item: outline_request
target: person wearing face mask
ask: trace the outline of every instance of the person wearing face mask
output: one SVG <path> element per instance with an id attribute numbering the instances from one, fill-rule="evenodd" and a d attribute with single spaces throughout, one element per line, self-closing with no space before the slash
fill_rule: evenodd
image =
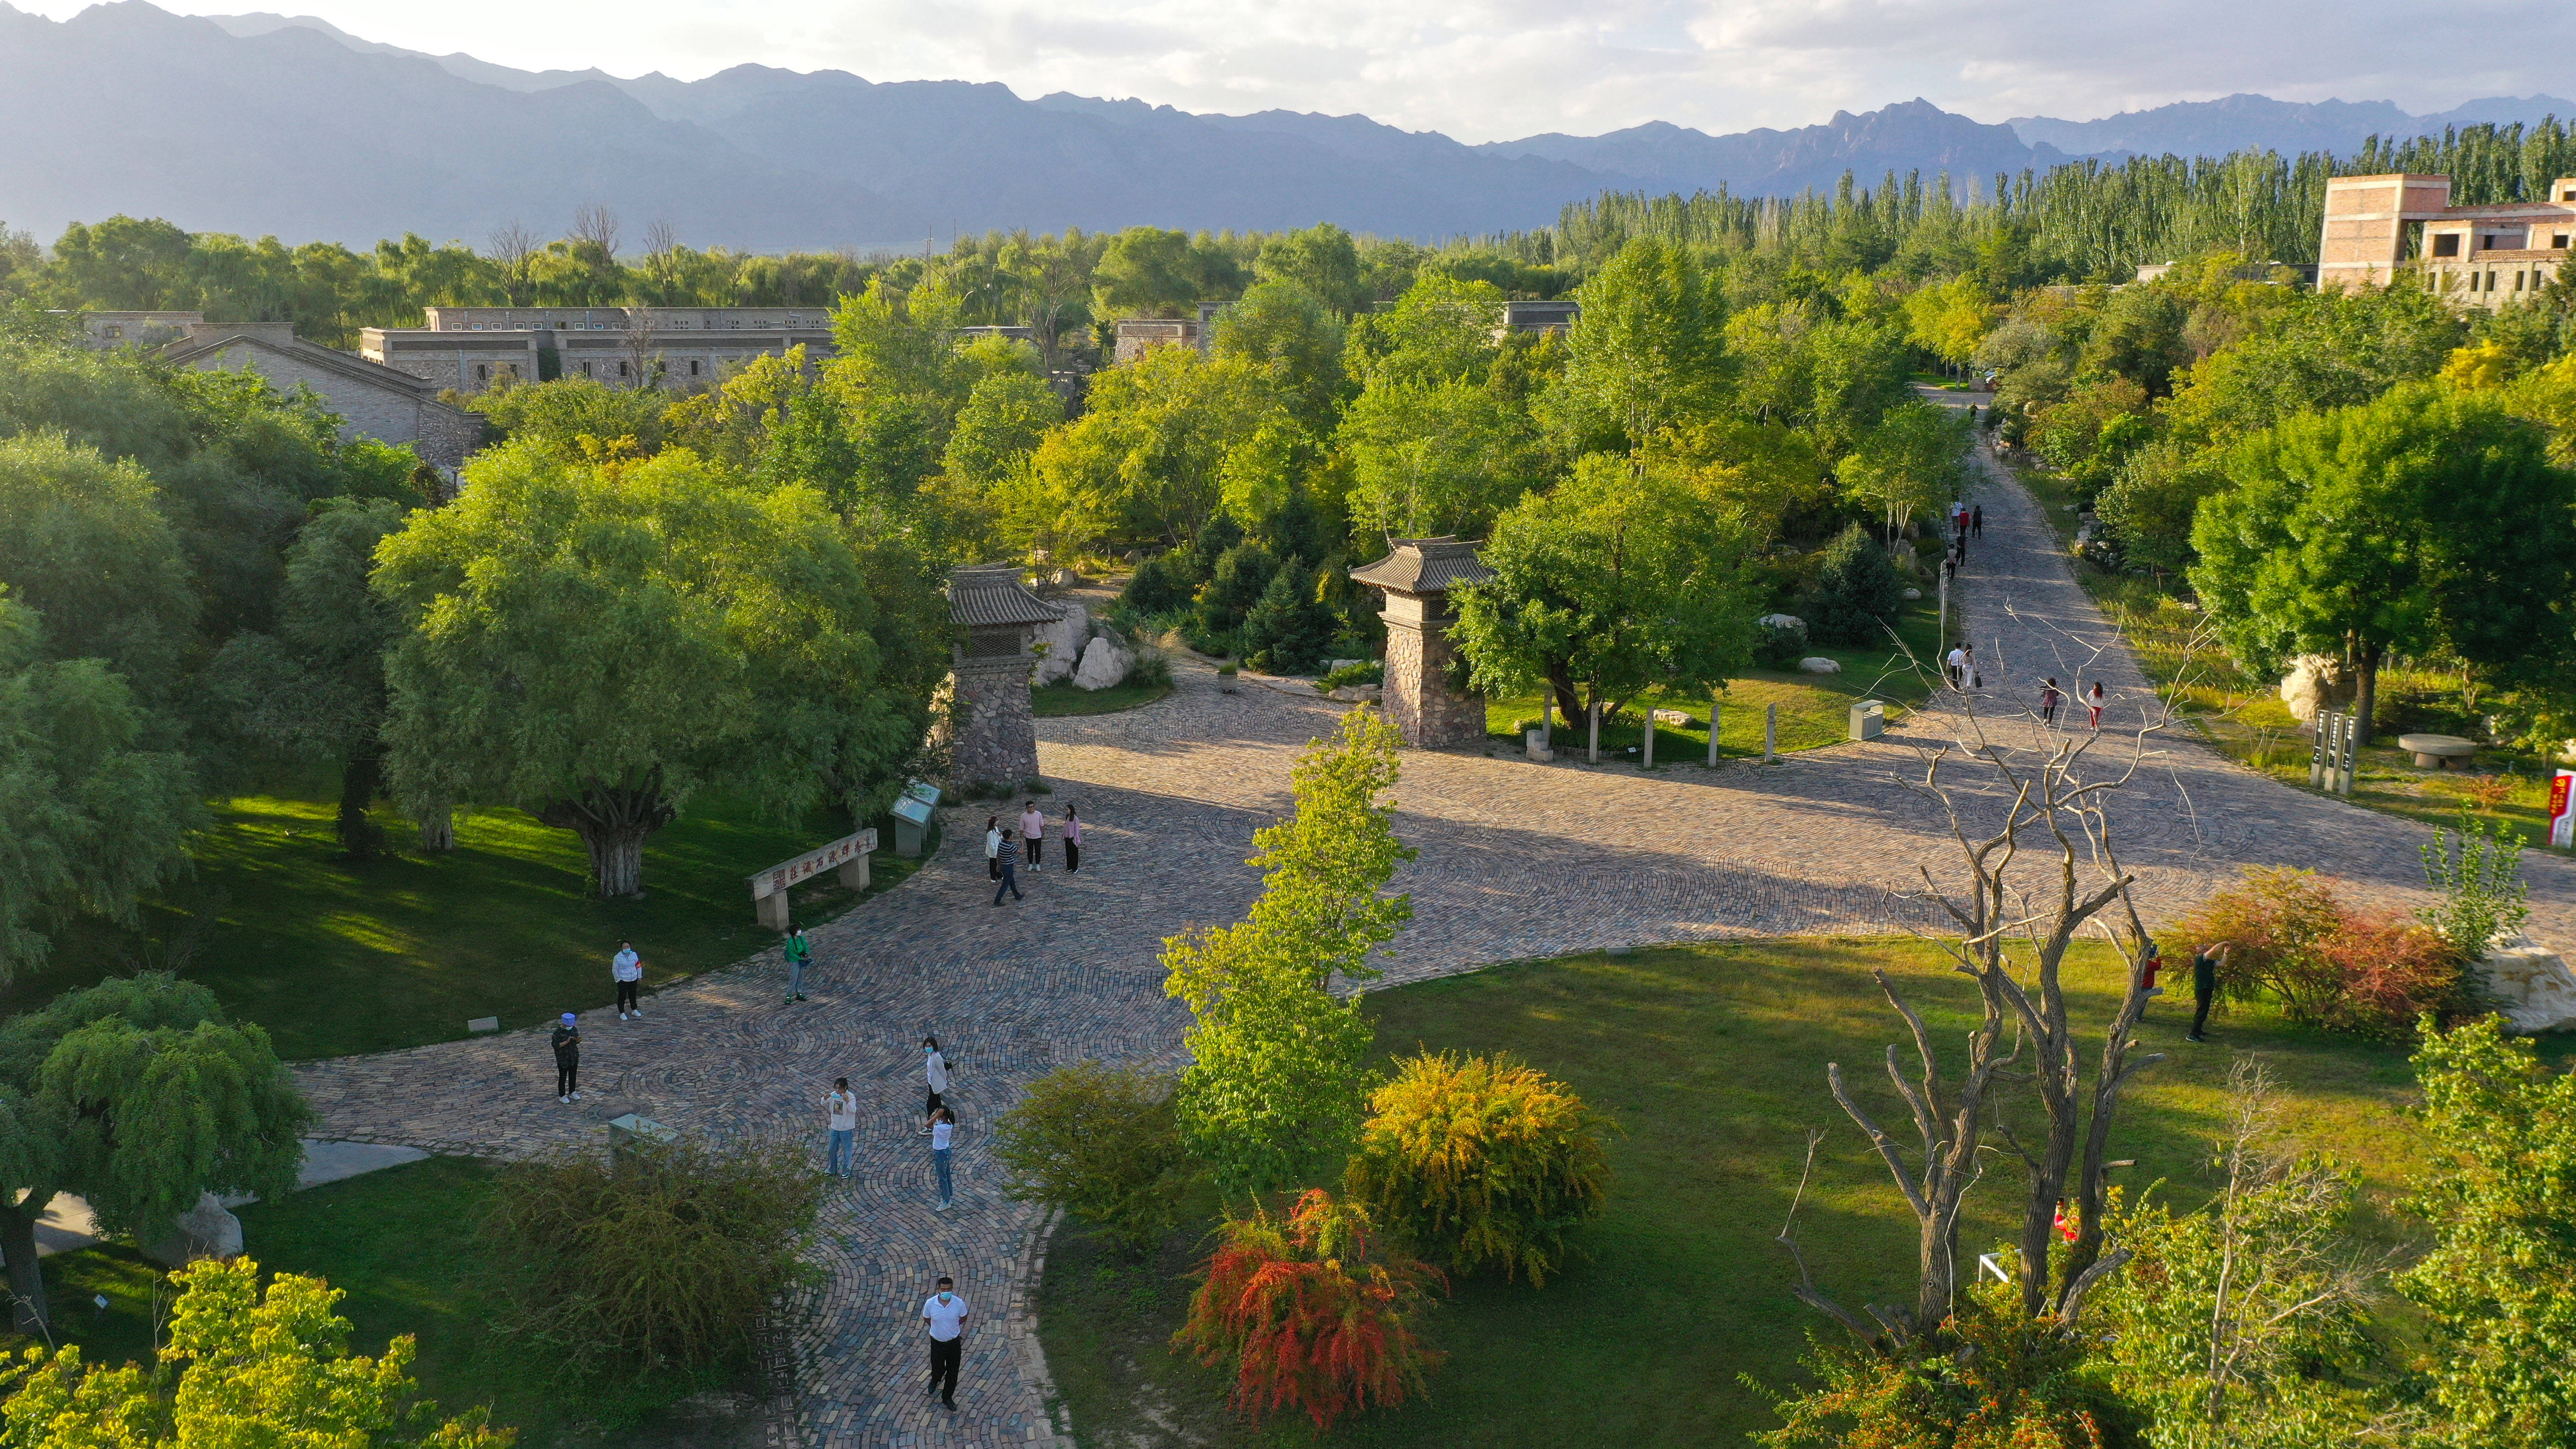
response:
<path id="1" fill-rule="evenodd" d="M 962 1359 L 962 1336 L 970 1312 L 966 1300 L 955 1292 L 952 1278 L 943 1275 L 936 1282 L 937 1291 L 925 1301 L 921 1314 L 930 1338 L 930 1391 L 940 1393 L 944 1407 L 955 1410 L 954 1394 Z"/>

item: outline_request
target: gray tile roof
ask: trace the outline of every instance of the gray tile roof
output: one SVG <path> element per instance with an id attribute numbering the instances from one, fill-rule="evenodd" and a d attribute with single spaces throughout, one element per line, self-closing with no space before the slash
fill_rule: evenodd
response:
<path id="1" fill-rule="evenodd" d="M 969 627 L 1034 626 L 1063 618 L 1061 611 L 1030 593 L 1019 583 L 1019 570 L 1013 565 L 956 568 L 951 575 L 949 592 L 952 622 Z"/>
<path id="2" fill-rule="evenodd" d="M 1479 583 L 1494 576 L 1478 557 L 1479 545 L 1449 537 L 1392 540 L 1389 556 L 1349 572 L 1354 581 L 1376 587 L 1417 594 L 1442 593 L 1456 585 Z"/>

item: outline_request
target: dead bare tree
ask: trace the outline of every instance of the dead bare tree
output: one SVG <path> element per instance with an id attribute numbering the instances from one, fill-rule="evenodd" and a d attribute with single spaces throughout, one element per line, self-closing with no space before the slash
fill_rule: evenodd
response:
<path id="1" fill-rule="evenodd" d="M 487 241 L 490 256 L 502 267 L 506 294 L 512 306 L 525 306 L 531 263 L 539 247 L 539 240 L 532 230 L 515 218 L 492 231 Z"/>
<path id="2" fill-rule="evenodd" d="M 602 203 L 586 202 L 576 206 L 569 234 L 570 239 L 577 243 L 588 243 L 598 248 L 604 261 L 614 262 L 621 234 L 619 218 L 615 212 Z"/>
<path id="3" fill-rule="evenodd" d="M 663 366 L 663 359 L 656 343 L 656 324 L 650 307 L 630 306 L 623 309 L 621 331 L 627 365 L 631 370 L 631 386 L 640 389 L 657 386 Z"/>

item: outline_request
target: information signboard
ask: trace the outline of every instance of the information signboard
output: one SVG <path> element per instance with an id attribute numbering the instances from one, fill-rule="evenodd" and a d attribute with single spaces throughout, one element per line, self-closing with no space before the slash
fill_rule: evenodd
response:
<path id="1" fill-rule="evenodd" d="M 876 849 L 876 831 L 872 828 L 857 832 L 748 878 L 752 898 L 757 901 L 783 891 L 825 870 L 842 866 L 863 858 Z"/>

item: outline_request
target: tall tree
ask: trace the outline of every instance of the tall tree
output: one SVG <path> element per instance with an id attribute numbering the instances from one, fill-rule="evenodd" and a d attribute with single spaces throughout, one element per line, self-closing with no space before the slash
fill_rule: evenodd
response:
<path id="1" fill-rule="evenodd" d="M 0 440 L 0 582 L 18 602 L 45 617 L 45 643 L 54 658 L 100 658 L 149 699 L 165 697 L 180 679 L 194 644 L 198 610 L 176 533 L 161 510 L 153 480 L 133 462 L 109 462 L 95 450 L 54 436 L 28 435 Z"/>
<path id="2" fill-rule="evenodd" d="M 1276 280 L 1259 283 L 1217 315 L 1212 349 L 1218 356 L 1239 357 L 1265 368 L 1303 426 L 1317 433 L 1329 432 L 1345 379 L 1343 364 L 1344 330 L 1342 323 L 1294 283 Z"/>
<path id="3" fill-rule="evenodd" d="M 1369 299 L 1355 242 L 1347 231 L 1329 222 L 1309 228 L 1277 235 L 1263 243 L 1254 266 L 1262 280 L 1290 283 L 1342 317 L 1350 315 Z"/>
<path id="4" fill-rule="evenodd" d="M 1931 511 L 1962 495 L 1967 479 L 1971 431 L 1963 412 L 1914 399 L 1888 410 L 1878 425 L 1862 436 L 1858 447 L 1839 466 L 1847 490 L 1882 507 L 1891 548 L 1916 513 Z"/>
<path id="5" fill-rule="evenodd" d="M 1561 384 L 1574 408 L 1607 417 L 1635 446 L 1666 428 L 1714 415 L 1728 395 L 1731 373 L 1725 345 L 1726 303 L 1718 277 L 1704 269 L 1690 250 L 1643 237 L 1627 244 L 1583 285 L 1578 294 L 1583 309 L 1570 334 L 1570 354 Z"/>
<path id="6" fill-rule="evenodd" d="M 387 661 L 389 776 L 406 802 L 483 801 L 516 805 L 585 840 L 603 897 L 640 893 L 643 844 L 704 786 L 729 787 L 790 821 L 828 800 L 862 817 L 882 804 L 895 773 L 920 744 L 927 721 L 925 682 L 890 669 L 872 627 L 879 610 L 852 531 L 808 488 L 756 490 L 732 484 L 684 449 L 639 462 L 579 466 L 515 447 L 478 458 L 463 497 L 383 542 L 375 586 L 411 623 Z"/>
<path id="7" fill-rule="evenodd" d="M 0 1022 L 0 1247 L 21 1324 L 49 1319 L 34 1227 L 58 1193 L 76 1193 L 88 1201 L 104 1229 L 153 1236 L 206 1193 L 278 1196 L 294 1189 L 309 1110 L 258 1025 L 228 1022 L 208 988 L 164 974 L 144 974 L 65 993 L 46 1006 Z"/>

